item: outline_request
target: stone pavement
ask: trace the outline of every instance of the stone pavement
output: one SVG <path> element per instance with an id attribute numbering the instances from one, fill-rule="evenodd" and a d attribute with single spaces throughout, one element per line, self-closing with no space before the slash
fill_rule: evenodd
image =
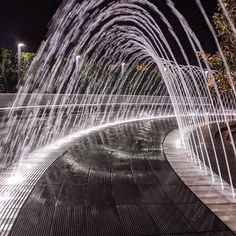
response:
<path id="1" fill-rule="evenodd" d="M 180 140 L 180 135 L 178 130 L 174 130 L 167 136 L 163 144 L 166 157 L 175 171 L 182 180 L 202 202 L 234 231 L 236 231 L 236 199 L 233 198 L 231 189 L 229 185 L 226 181 L 223 181 L 224 185 L 224 190 L 222 190 L 219 176 L 214 173 L 214 177 L 215 181 L 212 183 L 212 178 L 210 174 L 210 170 L 207 168 L 207 176 L 204 170 L 200 170 L 199 166 L 194 164 L 194 162 L 188 157 L 186 152 L 182 146 Z"/>
<path id="2" fill-rule="evenodd" d="M 166 135 L 177 126 L 175 120 L 157 121 L 142 121 L 119 125 L 95 132 L 85 137 L 72 147 L 67 150 L 61 157 L 50 166 L 38 182 L 21 210 L 11 231 L 11 236 L 25 235 L 129 235 L 234 235 L 226 225 L 201 202 L 184 184 L 168 163 L 163 152 L 162 143 Z"/>

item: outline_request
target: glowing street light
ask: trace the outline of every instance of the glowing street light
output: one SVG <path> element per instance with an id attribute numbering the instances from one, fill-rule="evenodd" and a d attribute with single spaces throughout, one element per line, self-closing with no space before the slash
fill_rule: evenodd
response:
<path id="1" fill-rule="evenodd" d="M 18 46 L 18 64 L 17 68 L 18 76 L 18 83 L 20 81 L 21 73 L 21 63 L 22 51 L 22 47 L 26 46 L 22 43 L 19 43 Z"/>
<path id="2" fill-rule="evenodd" d="M 126 63 L 122 63 L 121 66 L 121 70 L 122 68 L 121 73 L 121 78 L 123 78 L 125 70 Z"/>
<path id="3" fill-rule="evenodd" d="M 207 70 L 204 71 L 206 80 L 208 79 L 209 75 L 209 71 Z"/>
<path id="4" fill-rule="evenodd" d="M 19 43 L 18 46 L 19 47 L 23 47 L 26 46 L 22 43 Z"/>

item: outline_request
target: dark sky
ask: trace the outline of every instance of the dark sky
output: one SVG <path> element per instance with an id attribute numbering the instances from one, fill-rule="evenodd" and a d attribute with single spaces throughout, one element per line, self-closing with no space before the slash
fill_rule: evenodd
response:
<path id="1" fill-rule="evenodd" d="M 15 49 L 18 42 L 23 41 L 27 46 L 27 51 L 36 51 L 47 32 L 47 26 L 51 18 L 63 0 L 1 0 L 0 5 L 0 47 Z M 174 0 L 178 9 L 182 12 L 189 22 L 191 26 L 195 31 L 203 44 L 205 50 L 214 52 L 215 48 L 212 38 L 210 36 L 209 32 L 204 24 L 193 0 Z M 211 16 L 216 8 L 216 0 L 201 0 L 209 16 Z M 157 5 L 165 0 L 152 0 L 152 2 L 157 3 Z"/>
<path id="2" fill-rule="evenodd" d="M 56 11 L 62 1 L 63 0 L 0 0 L 0 47 L 4 47 L 14 49 L 19 41 L 24 42 L 27 46 L 27 50 L 32 51 L 36 51 L 40 44 L 40 43 L 45 36 L 47 31 L 47 27 L 48 23 L 53 15 Z"/>

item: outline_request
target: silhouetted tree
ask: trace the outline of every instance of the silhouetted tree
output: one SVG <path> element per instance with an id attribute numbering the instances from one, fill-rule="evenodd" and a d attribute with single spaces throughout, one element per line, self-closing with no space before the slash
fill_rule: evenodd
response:
<path id="1" fill-rule="evenodd" d="M 236 0 L 221 0 L 228 14 L 228 18 L 230 18 L 230 22 L 227 17 L 219 3 L 218 4 L 218 8 L 216 12 L 213 16 L 213 21 L 222 50 L 227 62 L 230 72 L 230 74 L 233 79 L 233 86 L 235 86 L 236 84 L 236 36 L 233 29 L 235 29 L 236 23 Z M 232 94 L 232 89 L 230 85 L 229 75 L 228 75 L 226 67 L 220 54 L 218 51 L 215 55 L 207 54 L 205 58 L 208 62 L 212 70 L 217 70 L 219 73 L 219 75 L 214 77 L 210 75 L 209 80 L 209 86 L 213 91 L 213 85 L 212 80 L 214 79 L 219 88 L 222 93 Z"/>
<path id="2" fill-rule="evenodd" d="M 17 72 L 17 52 L 6 49 L 0 49 L 0 93 L 9 93 L 16 92 L 17 88 L 18 81 Z M 28 69 L 33 59 L 35 54 L 33 53 L 27 52 L 23 52 L 22 55 L 22 68 L 21 66 L 22 71 L 21 72 L 23 77 L 24 74 Z"/>

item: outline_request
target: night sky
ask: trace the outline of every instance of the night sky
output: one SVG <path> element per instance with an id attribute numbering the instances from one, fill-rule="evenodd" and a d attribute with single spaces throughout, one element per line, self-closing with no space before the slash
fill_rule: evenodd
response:
<path id="1" fill-rule="evenodd" d="M 41 42 L 44 38 L 47 32 L 47 27 L 50 20 L 56 11 L 62 1 L 63 0 L 0 0 L 0 47 L 5 47 L 10 49 L 14 49 L 19 41 L 24 42 L 27 46 L 26 50 L 32 51 L 36 51 L 40 45 Z"/>
<path id="2" fill-rule="evenodd" d="M 62 1 L 63 0 L 1 0 L 0 5 L 0 48 L 2 47 L 11 49 L 15 49 L 18 42 L 24 42 L 27 46 L 27 51 L 37 51 L 37 50 L 45 36 L 47 32 L 47 28 L 50 20 Z M 213 40 L 201 16 L 194 3 L 194 0 L 174 0 L 177 7 L 187 19 L 191 26 L 197 34 L 205 50 L 209 52 L 214 52 L 215 48 Z M 215 10 L 217 0 L 201 0 L 209 16 L 211 16 Z M 151 0 L 156 4 L 164 3 L 166 0 Z M 176 19 L 173 19 L 173 24 Z"/>

